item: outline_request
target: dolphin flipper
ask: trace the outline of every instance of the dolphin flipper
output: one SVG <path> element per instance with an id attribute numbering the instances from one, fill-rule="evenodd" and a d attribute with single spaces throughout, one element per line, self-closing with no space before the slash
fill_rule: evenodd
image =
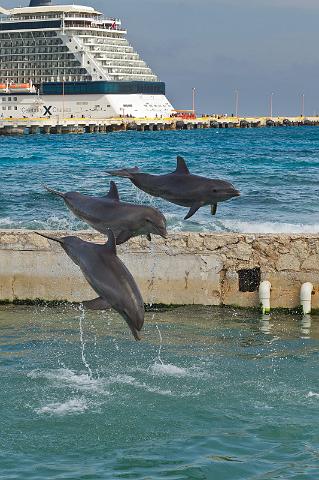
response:
<path id="1" fill-rule="evenodd" d="M 89 301 L 86 301 L 82 302 L 83 307 L 88 310 L 107 310 L 111 308 L 110 304 L 105 300 L 100 297 Z"/>
<path id="2" fill-rule="evenodd" d="M 131 232 L 124 230 L 117 236 L 116 241 L 117 245 L 120 245 L 124 243 L 130 239 L 133 236 Z"/>
<path id="3" fill-rule="evenodd" d="M 216 215 L 217 209 L 217 203 L 212 205 L 211 206 L 211 215 L 214 215 L 212 216 Z"/>
<path id="4" fill-rule="evenodd" d="M 106 244 L 102 247 L 106 248 L 107 251 L 111 251 L 112 253 L 116 255 L 117 254 L 116 247 L 116 241 L 115 236 L 112 230 L 110 229 L 108 229 L 106 233 L 108 238 Z"/>
<path id="5" fill-rule="evenodd" d="M 190 209 L 188 213 L 184 218 L 184 220 L 186 220 L 193 216 L 198 210 L 198 209 L 202 207 L 204 205 L 200 202 L 196 203 L 190 208 Z"/>
<path id="6" fill-rule="evenodd" d="M 106 171 L 109 175 L 122 177 L 125 178 L 132 178 L 133 174 L 139 172 L 139 168 L 137 166 L 133 168 L 122 169 L 110 171 Z"/>

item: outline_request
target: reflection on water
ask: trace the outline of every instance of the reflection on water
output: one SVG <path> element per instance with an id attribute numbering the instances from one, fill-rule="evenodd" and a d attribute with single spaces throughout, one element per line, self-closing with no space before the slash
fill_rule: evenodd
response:
<path id="1" fill-rule="evenodd" d="M 318 377 L 319 317 L 272 313 L 264 316 L 256 312 L 213 307 L 184 307 L 147 313 L 142 342 L 135 342 L 120 315 L 108 312 L 83 312 L 69 306 L 54 308 L 0 306 L 0 358 L 1 390 L 0 478 L 31 479 L 115 479 L 119 478 L 150 479 L 228 479 L 317 478 L 318 460 L 317 448 L 319 384 Z"/>
<path id="2" fill-rule="evenodd" d="M 307 314 L 303 316 L 300 323 L 301 323 L 301 334 L 304 336 L 301 338 L 306 338 L 306 339 L 310 338 L 311 332 L 311 323 L 312 323 L 311 319 L 311 315 Z"/>

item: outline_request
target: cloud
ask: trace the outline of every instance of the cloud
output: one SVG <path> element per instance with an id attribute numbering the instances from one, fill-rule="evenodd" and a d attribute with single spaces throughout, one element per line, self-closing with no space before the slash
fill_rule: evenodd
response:
<path id="1" fill-rule="evenodd" d="M 245 8 L 249 7 L 257 10 L 261 8 L 297 8 L 302 10 L 309 9 L 314 9 L 319 10 L 319 4 L 318 0 L 211 0 L 215 3 L 233 6 Z M 198 0 L 198 2 L 203 1 L 205 2 L 207 0 Z"/>

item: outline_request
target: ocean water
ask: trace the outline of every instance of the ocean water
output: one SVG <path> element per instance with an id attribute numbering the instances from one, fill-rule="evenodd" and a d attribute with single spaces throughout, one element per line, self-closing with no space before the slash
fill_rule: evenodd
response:
<path id="1" fill-rule="evenodd" d="M 80 311 L 66 307 L 53 308 L 0 306 L 0 414 L 0 478 L 4 480 L 108 480 L 123 479 L 154 480 L 166 479 L 175 480 L 314 480 L 319 478 L 319 383 L 318 374 L 319 340 L 319 316 L 306 317 L 278 314 L 266 317 L 248 311 L 204 307 L 180 308 L 169 311 L 148 312 L 141 343 L 132 340 L 128 328 L 116 313 L 91 313 L 83 316 Z"/>
<path id="2" fill-rule="evenodd" d="M 18 138 L 0 137 L 0 228 L 57 229 L 82 229 L 88 227 L 79 221 L 66 209 L 62 200 L 47 193 L 42 187 L 43 183 L 62 191 L 75 191 L 95 195 L 104 195 L 108 190 L 110 179 L 105 173 L 106 169 L 139 165 L 144 171 L 160 174 L 175 170 L 176 155 L 184 155 L 192 172 L 210 177 L 229 180 L 241 191 L 242 196 L 220 204 L 216 218 L 211 216 L 209 207 L 203 207 L 191 220 L 183 221 L 187 209 L 151 197 L 138 190 L 126 179 L 116 179 L 122 200 L 155 205 L 166 214 L 170 231 L 179 231 L 294 232 L 319 232 L 319 127 L 291 127 L 290 128 L 210 130 L 151 132 L 123 132 L 93 135 L 24 136 Z"/>

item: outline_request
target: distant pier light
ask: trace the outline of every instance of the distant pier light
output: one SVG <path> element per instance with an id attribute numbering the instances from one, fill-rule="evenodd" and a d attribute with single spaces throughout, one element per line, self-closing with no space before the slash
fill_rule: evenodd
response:
<path id="1" fill-rule="evenodd" d="M 274 117 L 273 116 L 273 98 L 274 94 L 273 91 L 270 95 L 270 118 Z"/>
<path id="2" fill-rule="evenodd" d="M 196 89 L 194 86 L 192 89 L 192 110 L 194 116 L 195 114 L 195 103 Z"/>

